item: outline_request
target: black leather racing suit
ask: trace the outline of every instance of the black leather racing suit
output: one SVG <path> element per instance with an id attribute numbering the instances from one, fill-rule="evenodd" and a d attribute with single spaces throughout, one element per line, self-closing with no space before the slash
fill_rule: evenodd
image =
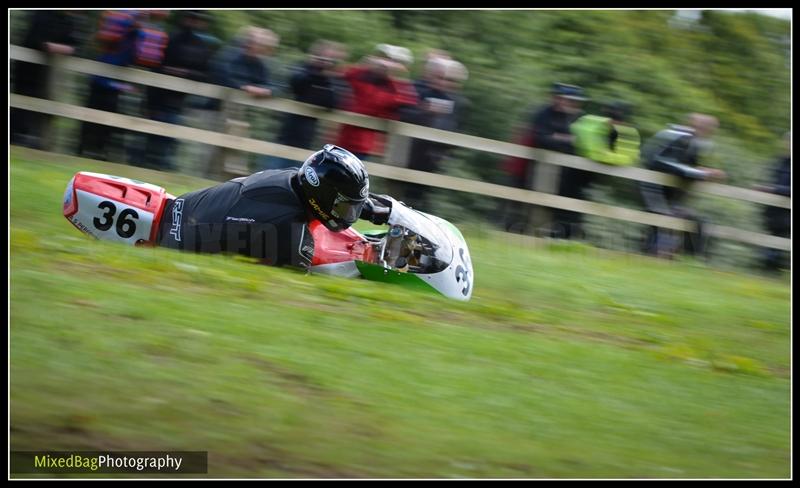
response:
<path id="1" fill-rule="evenodd" d="M 260 259 L 266 264 L 309 267 L 314 251 L 313 240 L 307 226 L 308 219 L 304 205 L 300 198 L 302 191 L 296 178 L 297 168 L 262 171 L 246 177 L 235 178 L 219 185 L 185 194 L 167 204 L 159 227 L 158 244 L 163 247 L 209 253 L 229 252 L 242 254 Z"/>

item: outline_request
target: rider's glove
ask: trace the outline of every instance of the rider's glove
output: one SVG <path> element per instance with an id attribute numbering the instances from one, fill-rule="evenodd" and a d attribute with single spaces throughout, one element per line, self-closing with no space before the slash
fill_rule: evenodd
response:
<path id="1" fill-rule="evenodd" d="M 391 210 L 391 201 L 384 195 L 378 195 L 370 193 L 362 209 L 360 216 L 361 219 L 369 221 L 377 225 L 382 225 L 387 223 Z"/>

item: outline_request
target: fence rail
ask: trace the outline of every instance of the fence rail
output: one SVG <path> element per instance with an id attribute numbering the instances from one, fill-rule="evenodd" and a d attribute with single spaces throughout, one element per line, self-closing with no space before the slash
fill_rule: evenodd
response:
<path id="1" fill-rule="evenodd" d="M 57 74 L 63 70 L 108 77 L 133 83 L 158 87 L 260 108 L 309 116 L 324 120 L 380 130 L 396 135 L 428 140 L 465 148 L 534 160 L 558 167 L 571 167 L 611 176 L 671 186 L 685 186 L 679 178 L 641 168 L 607 166 L 584 158 L 490 139 L 341 111 L 334 111 L 285 99 L 255 100 L 237 90 L 221 86 L 197 82 L 133 68 L 120 67 L 85 59 L 45 54 L 35 50 L 11 45 L 10 59 L 50 65 Z M 695 225 L 688 220 L 599 203 L 569 198 L 544 192 L 510 187 L 474 180 L 412 170 L 396 165 L 365 161 L 370 174 L 389 179 L 466 192 L 553 208 L 558 208 L 620 220 L 679 230 L 693 230 Z M 281 157 L 301 161 L 307 156 L 308 150 L 217 132 L 164 123 L 126 115 L 101 111 L 54 101 L 12 94 L 9 101 L 12 107 L 137 131 L 204 143 L 225 148 Z M 723 197 L 785 208 L 791 208 L 791 200 L 783 196 L 722 184 L 699 182 L 691 185 L 692 190 Z M 708 225 L 709 235 L 755 245 L 790 250 L 789 239 L 718 225 Z"/>

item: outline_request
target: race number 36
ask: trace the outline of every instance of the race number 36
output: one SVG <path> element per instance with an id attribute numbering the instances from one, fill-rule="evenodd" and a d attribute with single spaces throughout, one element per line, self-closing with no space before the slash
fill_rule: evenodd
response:
<path id="1" fill-rule="evenodd" d="M 135 221 L 140 217 L 135 209 L 126 208 L 117 216 L 115 229 L 117 234 L 121 237 L 127 239 L 134 235 L 136 231 L 136 225 Z M 114 224 L 114 219 L 117 209 L 113 202 L 105 200 L 101 202 L 97 207 L 105 212 L 99 217 L 95 217 L 93 220 L 94 227 L 103 232 L 108 231 Z"/>

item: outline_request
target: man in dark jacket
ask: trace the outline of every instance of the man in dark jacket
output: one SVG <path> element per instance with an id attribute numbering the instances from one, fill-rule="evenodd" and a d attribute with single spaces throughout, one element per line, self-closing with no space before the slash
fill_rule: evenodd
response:
<path id="1" fill-rule="evenodd" d="M 271 77 L 269 66 L 262 60 L 262 56 L 271 50 L 271 41 L 266 40 L 271 37 L 271 32 L 264 29 L 254 29 L 243 49 L 227 63 L 227 83 L 230 87 L 242 90 L 254 97 L 272 97 L 272 91 L 270 87 Z"/>
<path id="2" fill-rule="evenodd" d="M 586 100 L 582 89 L 578 86 L 556 83 L 553 87 L 551 104 L 535 114 L 532 123 L 532 140 L 534 147 L 570 154 L 575 154 L 575 137 L 571 131 L 570 126 L 583 114 L 582 105 Z M 575 212 L 558 209 L 553 212 L 554 225 L 553 236 L 560 238 L 572 238 L 581 234 L 581 215 Z M 582 198 L 581 190 L 584 185 L 585 172 L 571 168 L 562 168 L 558 191 L 558 195 L 574 198 Z"/>
<path id="3" fill-rule="evenodd" d="M 213 54 L 213 47 L 206 38 L 201 35 L 208 27 L 209 17 L 207 13 L 200 11 L 186 11 L 181 18 L 179 30 L 170 35 L 162 66 L 156 70 L 165 74 L 203 82 L 208 81 L 209 69 L 209 61 Z M 146 109 L 151 120 L 174 124 L 178 123 L 183 109 L 186 93 L 152 87 L 148 87 L 147 92 Z M 176 140 L 164 136 L 148 135 L 146 146 L 146 160 L 143 165 L 156 169 L 171 169 L 173 165 L 170 159 L 175 148 Z"/>
<path id="4" fill-rule="evenodd" d="M 345 49 L 341 44 L 324 40 L 318 42 L 312 47 L 308 61 L 297 67 L 290 80 L 290 87 L 295 100 L 331 109 L 335 108 L 339 104 L 342 88 L 339 73 L 334 70 L 346 55 Z M 284 124 L 278 141 L 282 144 L 296 147 L 307 148 L 313 143 L 317 124 L 317 119 L 294 114 L 289 114 Z"/>
<path id="5" fill-rule="evenodd" d="M 771 183 L 766 185 L 758 185 L 756 189 L 784 196 L 791 197 L 791 136 L 788 132 L 785 137 L 786 147 L 786 153 L 776 161 L 772 169 Z M 790 239 L 791 229 L 791 209 L 769 206 L 764 208 L 765 227 L 773 235 Z M 764 252 L 763 263 L 765 268 L 772 271 L 790 267 L 789 256 L 787 252 L 767 247 Z"/>
<path id="6" fill-rule="evenodd" d="M 580 87 L 561 83 L 557 83 L 553 85 L 551 103 L 534 114 L 531 126 L 535 147 L 570 154 L 575 153 L 574 142 L 575 138 L 570 129 L 571 124 L 583 113 L 582 105 L 587 99 Z"/>
<path id="7" fill-rule="evenodd" d="M 709 146 L 711 137 L 718 127 L 718 122 L 715 117 L 703 114 L 691 114 L 685 126 L 673 125 L 657 134 L 647 141 L 642 150 L 641 160 L 648 169 L 672 174 L 687 180 L 720 180 L 725 178 L 725 174 L 722 170 L 699 166 L 699 161 Z M 693 254 L 706 255 L 708 251 L 707 235 L 704 231 L 703 220 L 692 210 L 684 206 L 686 190 L 649 183 L 641 183 L 640 188 L 647 211 L 677 217 L 694 221 L 697 226 L 696 232 L 683 236 L 683 248 Z M 663 257 L 671 257 L 681 245 L 680 239 L 667 229 L 652 227 L 649 235 L 645 240 L 644 252 Z"/>
<path id="8" fill-rule="evenodd" d="M 76 20 L 76 13 L 67 11 L 38 10 L 33 12 L 22 46 L 53 54 L 72 55 L 78 43 Z M 48 98 L 47 83 L 50 71 L 47 65 L 36 64 L 19 61 L 13 61 L 13 82 L 12 93 L 38 98 Z M 12 144 L 20 144 L 40 148 L 43 126 L 49 119 L 48 115 L 12 108 L 10 114 L 10 135 Z"/>
<path id="9" fill-rule="evenodd" d="M 336 108 L 339 104 L 345 87 L 340 75 L 335 68 L 346 55 L 345 47 L 336 42 L 321 40 L 312 45 L 307 60 L 295 67 L 290 79 L 289 84 L 293 98 L 298 101 L 330 109 Z M 308 148 L 313 144 L 318 122 L 316 118 L 295 114 L 286 114 L 278 139 L 279 144 L 295 147 Z M 294 161 L 277 157 L 272 157 L 267 159 L 267 166 L 272 169 L 280 168 L 294 165 Z"/>
<path id="10" fill-rule="evenodd" d="M 128 66 L 134 63 L 139 23 L 145 12 L 133 10 L 109 10 L 102 13 L 95 39 L 100 52 L 98 61 L 118 66 Z M 109 153 L 115 137 L 123 133 L 122 129 L 92 122 L 83 122 L 81 128 L 80 142 L 78 153 L 87 157 L 105 160 L 110 158 Z M 87 107 L 115 113 L 120 111 L 120 95 L 124 92 L 132 92 L 136 89 L 129 83 L 100 76 L 91 76 Z"/>
<path id="11" fill-rule="evenodd" d="M 575 138 L 570 129 L 571 124 L 582 115 L 581 105 L 585 100 L 581 87 L 556 82 L 551 89 L 551 103 L 534 112 L 530 117 L 528 123 L 518 129 L 514 137 L 515 143 L 531 147 L 536 147 L 571 154 L 575 153 L 574 142 Z M 503 163 L 503 168 L 507 175 L 507 184 L 519 188 L 529 188 L 533 180 L 534 161 L 519 157 L 509 157 Z M 503 201 L 500 206 L 500 211 L 504 216 L 504 227 L 510 231 L 517 232 L 526 228 L 528 219 L 526 207 L 519 202 Z M 556 210 L 554 216 L 556 222 L 570 218 L 568 212 Z M 550 233 L 557 237 L 563 237 L 571 227 L 561 230 L 564 226 L 552 229 Z"/>

